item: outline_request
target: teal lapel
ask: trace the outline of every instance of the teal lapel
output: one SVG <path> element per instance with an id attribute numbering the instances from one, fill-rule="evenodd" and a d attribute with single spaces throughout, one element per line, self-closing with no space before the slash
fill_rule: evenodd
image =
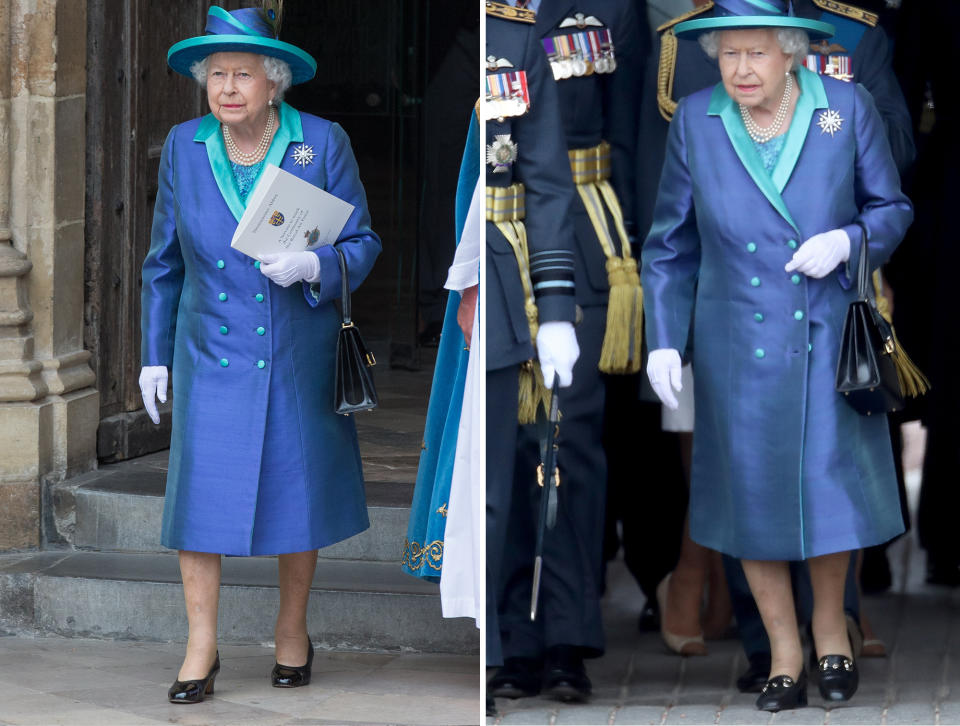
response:
<path id="1" fill-rule="evenodd" d="M 782 193 L 796 165 L 809 130 L 815 110 L 829 107 L 821 78 L 818 74 L 801 67 L 796 72 L 801 92 L 796 105 L 791 123 L 787 133 L 783 149 L 772 174 L 772 179 L 778 192 Z"/>
<path id="2" fill-rule="evenodd" d="M 708 109 L 708 115 L 720 116 L 726 132 L 741 162 L 755 183 L 777 212 L 799 233 L 798 229 L 791 216 L 778 189 L 764 167 L 760 158 L 745 128 L 737 106 L 729 96 L 721 81 L 714 88 Z"/>
<path id="3" fill-rule="evenodd" d="M 237 221 L 242 218 L 246 206 L 239 193 L 220 130 L 220 123 L 212 113 L 203 117 L 193 140 L 205 144 L 211 169 L 221 194 Z M 281 165 L 289 143 L 304 141 L 300 113 L 285 103 L 281 103 L 279 107 L 280 124 L 275 134 L 260 174 L 267 164 Z"/>

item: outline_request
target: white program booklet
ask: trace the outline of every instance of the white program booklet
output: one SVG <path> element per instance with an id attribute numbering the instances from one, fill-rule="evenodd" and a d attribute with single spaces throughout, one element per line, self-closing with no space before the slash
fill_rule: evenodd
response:
<path id="1" fill-rule="evenodd" d="M 245 212 L 233 236 L 231 247 L 255 259 L 264 254 L 301 251 L 331 244 L 336 241 L 354 208 L 351 204 L 272 164 L 268 164 L 262 173 L 256 188 L 251 192 Z"/>

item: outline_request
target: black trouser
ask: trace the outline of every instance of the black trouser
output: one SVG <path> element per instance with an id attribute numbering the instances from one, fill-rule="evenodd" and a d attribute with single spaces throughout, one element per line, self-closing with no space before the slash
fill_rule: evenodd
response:
<path id="1" fill-rule="evenodd" d="M 536 468 L 540 458 L 535 426 L 522 426 L 517 446 L 513 496 L 502 573 L 498 616 L 504 657 L 541 657 L 551 645 L 577 645 L 585 657 L 601 656 L 604 646 L 599 594 L 606 481 L 605 458 L 601 442 L 605 391 L 602 377 L 597 367 L 605 328 L 606 306 L 583 307 L 583 318 L 576 331 L 581 353 L 573 372 L 573 385 L 559 390 L 561 415 L 558 461 L 561 480 L 559 491 L 557 525 L 545 535 L 538 618 L 534 623 L 529 618 L 535 541 L 541 487 L 536 484 Z"/>

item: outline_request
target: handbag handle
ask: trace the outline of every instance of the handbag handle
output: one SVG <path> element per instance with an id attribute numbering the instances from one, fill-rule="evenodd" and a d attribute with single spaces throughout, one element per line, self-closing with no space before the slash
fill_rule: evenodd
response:
<path id="1" fill-rule="evenodd" d="M 865 224 L 859 220 L 855 222 L 860 228 L 862 233 L 861 242 L 861 249 L 858 267 L 858 295 L 860 299 L 869 301 L 873 298 L 869 293 L 870 277 L 868 255 L 868 232 Z"/>
<path id="2" fill-rule="evenodd" d="M 351 298 L 347 266 L 343 251 L 335 245 L 333 247 L 338 257 L 338 261 L 341 274 L 342 284 L 341 304 L 342 314 L 342 327 L 351 327 L 353 324 L 351 316 Z"/>

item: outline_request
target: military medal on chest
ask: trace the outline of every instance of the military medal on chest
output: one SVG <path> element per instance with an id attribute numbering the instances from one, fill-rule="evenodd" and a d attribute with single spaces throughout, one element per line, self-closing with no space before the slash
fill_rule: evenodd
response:
<path id="1" fill-rule="evenodd" d="M 483 110 L 484 120 L 500 119 L 511 117 L 521 116 L 527 112 L 530 106 L 530 98 L 525 71 L 520 70 L 488 74 L 485 79 L 486 89 Z M 505 59 L 496 59 L 491 55 L 487 60 L 488 71 L 506 67 L 512 68 L 513 64 Z"/>
<path id="2" fill-rule="evenodd" d="M 852 59 L 844 47 L 836 43 L 829 43 L 825 40 L 810 46 L 811 53 L 804 58 L 803 64 L 807 69 L 822 75 L 827 75 L 849 83 L 854 77 Z"/>
<path id="3" fill-rule="evenodd" d="M 578 28 L 573 32 L 560 34 L 542 39 L 542 43 L 547 54 L 555 80 L 586 76 L 596 73 L 612 73 L 616 68 L 614 47 L 610 30 L 603 27 L 603 23 L 594 16 L 586 16 L 582 13 L 576 13 L 574 17 L 565 18 L 560 24 L 560 28 Z"/>
<path id="4" fill-rule="evenodd" d="M 494 138 L 493 142 L 486 147 L 486 157 L 487 163 L 493 165 L 493 173 L 505 173 L 516 160 L 518 153 L 517 144 L 511 140 L 510 134 L 497 134 Z"/>

